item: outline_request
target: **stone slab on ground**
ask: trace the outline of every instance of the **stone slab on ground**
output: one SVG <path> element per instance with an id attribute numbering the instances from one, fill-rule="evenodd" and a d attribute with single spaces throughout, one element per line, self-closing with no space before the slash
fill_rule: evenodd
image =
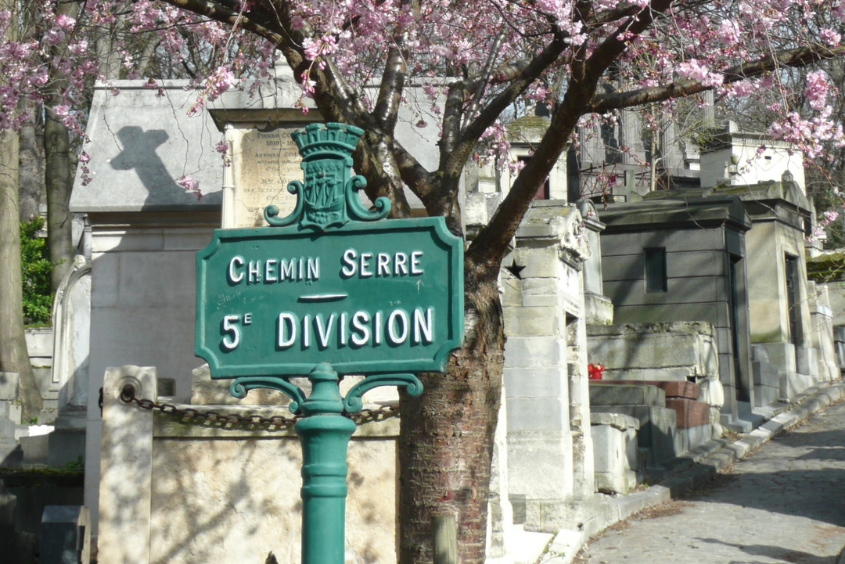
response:
<path id="1" fill-rule="evenodd" d="M 499 558 L 488 558 L 485 564 L 535 564 L 547 550 L 551 541 L 555 535 L 550 533 L 526 531 L 522 525 L 514 525 L 508 532 L 511 550 L 507 555 Z"/>

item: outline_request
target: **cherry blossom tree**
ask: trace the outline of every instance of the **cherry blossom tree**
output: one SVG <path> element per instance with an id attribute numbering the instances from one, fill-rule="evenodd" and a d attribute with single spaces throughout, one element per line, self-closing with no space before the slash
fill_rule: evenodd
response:
<path id="1" fill-rule="evenodd" d="M 468 159 L 506 149 L 501 119 L 511 104 L 544 101 L 552 110 L 550 128 L 487 227 L 469 244 L 465 262 L 466 346 L 452 357 L 446 376 L 423 375 L 427 392 L 417 399 L 403 398 L 400 444 L 400 563 L 432 561 L 428 524 L 433 513 L 452 512 L 459 516 L 459 555 L 463 562 L 483 562 L 490 462 L 500 392 L 504 335 L 497 283 L 501 261 L 532 198 L 585 116 L 663 102 L 713 89 L 720 97 L 758 98 L 771 91 L 770 109 L 778 118 L 770 128 L 773 135 L 793 142 L 811 158 L 819 153 L 823 142 L 842 142 L 842 128 L 829 119 L 827 82 L 813 82 L 814 116 L 802 114 L 791 106 L 786 69 L 840 56 L 843 51 L 837 31 L 845 14 L 839 1 L 783 0 L 746 1 L 596 0 L 495 0 L 472 2 L 396 0 L 392 1 L 322 2 L 166 0 L 170 4 L 264 38 L 280 50 L 325 119 L 355 124 L 367 132 L 356 157 L 356 169 L 368 178 L 370 197 L 390 197 L 397 217 L 409 214 L 402 187 L 407 186 L 421 199 L 429 214 L 445 216 L 453 232 L 460 233 L 459 181 Z M 394 137 L 404 87 L 411 82 L 422 84 L 432 97 L 445 97 L 439 123 L 440 159 L 437 170 L 425 170 Z M 610 93 L 597 89 L 611 67 L 619 87 Z M 379 93 L 371 100 L 362 88 L 369 80 L 379 83 Z"/>
<path id="2" fill-rule="evenodd" d="M 79 136 L 85 112 L 78 94 L 91 77 L 105 76 L 103 58 L 123 66 L 127 77 L 159 78 L 138 67 L 126 42 L 115 36 L 99 50 L 83 43 L 82 26 L 105 30 L 119 19 L 136 32 L 155 33 L 160 51 L 183 56 L 189 37 L 201 37 L 202 51 L 214 70 L 194 76 L 200 92 L 195 111 L 248 76 L 263 77 L 279 52 L 325 120 L 354 124 L 367 132 L 354 156 L 356 171 L 368 179 L 368 197 L 389 197 L 395 218 L 411 214 L 403 186 L 419 197 L 429 215 L 444 216 L 450 229 L 461 236 L 461 212 L 458 196 L 461 174 L 471 158 L 492 158 L 508 149 L 502 121 L 511 105 L 542 102 L 551 109 L 551 125 L 492 219 L 469 245 L 465 255 L 466 345 L 451 357 L 446 375 L 422 374 L 426 392 L 419 398 L 402 398 L 399 561 L 405 564 L 431 561 L 430 515 L 449 511 L 459 517 L 459 557 L 464 564 L 483 562 L 493 432 L 499 407 L 505 337 L 497 281 L 501 264 L 524 213 L 583 118 L 647 104 L 661 103 L 711 90 L 720 98 L 763 99 L 773 116 L 772 135 L 792 142 L 813 159 L 825 145 L 842 143 L 842 130 L 829 109 L 830 83 L 821 75 L 806 84 L 809 108 L 803 113 L 794 105 L 789 70 L 843 55 L 840 32 L 845 15 L 843 0 L 431 0 L 87 0 L 75 17 L 59 17 L 48 0 L 38 0 L 50 14 L 42 42 L 28 44 L 7 39 L 0 47 L 0 73 L 12 79 L 0 85 L 0 130 L 14 130 L 22 122 L 13 109 L 23 97 L 39 96 L 56 69 L 67 81 L 49 100 L 49 111 Z M 405 88 L 411 83 L 424 87 L 438 121 L 417 126 L 438 128 L 440 157 L 437 170 L 426 170 L 395 136 Z M 62 55 L 44 57 L 45 49 L 66 44 Z M 599 89 L 612 70 L 615 90 Z M 0 28 L 9 24 L 8 11 L 0 13 Z M 191 179 L 181 179 L 185 189 L 196 189 Z M 374 96 L 365 86 L 377 84 Z"/>
<path id="3" fill-rule="evenodd" d="M 34 212 L 40 185 L 46 187 L 48 239 L 52 266 L 52 286 L 55 291 L 72 262 L 70 193 L 77 162 L 85 169 L 90 157 L 84 152 L 84 127 L 94 81 L 153 76 L 160 78 L 192 77 L 199 84 L 225 60 L 230 65 L 240 57 L 266 61 L 272 46 L 255 35 L 232 42 L 233 33 L 222 25 L 205 25 L 204 19 L 171 7 L 132 1 L 33 0 L 25 3 L 11 1 L 0 3 L 0 77 L 0 131 L 4 153 L 0 167 L 0 196 L 4 207 L 0 216 L 4 276 L 0 277 L 0 318 L 16 321 L 0 326 L 0 372 L 18 373 L 25 418 L 39 416 L 41 400 L 28 359 L 23 329 L 20 280 L 12 275 L 20 271 L 19 260 L 18 218 L 25 219 Z M 22 215 L 18 193 L 20 171 L 28 188 L 27 213 Z M 43 143 L 42 160 L 36 145 Z M 74 148 L 83 145 L 81 155 Z"/>

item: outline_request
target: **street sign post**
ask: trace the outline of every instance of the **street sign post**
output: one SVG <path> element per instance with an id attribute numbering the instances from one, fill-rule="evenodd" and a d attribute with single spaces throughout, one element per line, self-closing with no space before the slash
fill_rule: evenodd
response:
<path id="1" fill-rule="evenodd" d="M 361 410 L 363 393 L 375 387 L 389 385 L 404 386 L 410 395 L 422 394 L 422 384 L 413 372 L 443 372 L 449 353 L 463 344 L 463 241 L 449 232 L 442 217 L 377 222 L 387 216 L 390 206 L 387 198 L 378 198 L 373 212 L 363 207 L 356 192 L 367 184 L 361 176 L 350 177 L 353 151 L 363 131 L 350 125 L 313 124 L 292 134 L 302 156 L 305 182 L 292 181 L 287 189 L 298 197 L 293 214 L 281 219 L 274 205 L 264 211 L 271 228 L 216 230 L 209 246 L 197 254 L 197 292 L 195 354 L 208 362 L 213 379 L 234 379 L 229 391 L 241 399 L 252 389 L 269 387 L 291 397 L 290 411 L 306 416 L 294 426 L 303 448 L 303 479 L 302 564 L 341 564 L 344 559 L 344 519 L 346 488 L 346 449 L 356 425 L 345 415 Z M 339 375 L 354 374 L 366 376 L 342 397 L 338 388 Z M 307 375 L 313 386 L 308 398 L 289 378 Z"/>

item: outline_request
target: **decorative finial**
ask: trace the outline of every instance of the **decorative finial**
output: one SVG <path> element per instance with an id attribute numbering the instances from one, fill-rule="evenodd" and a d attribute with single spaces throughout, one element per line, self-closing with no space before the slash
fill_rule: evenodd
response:
<path id="1" fill-rule="evenodd" d="M 264 213 L 265 219 L 271 226 L 282 227 L 292 225 L 298 221 L 301 229 L 307 227 L 322 231 L 332 227 L 341 227 L 353 220 L 374 221 L 386 217 L 390 210 L 390 201 L 382 196 L 375 201 L 376 212 L 370 212 L 360 202 L 357 192 L 366 186 L 366 179 L 359 175 L 349 177 L 352 170 L 352 154 L 364 131 L 357 127 L 338 123 L 310 124 L 292 133 L 292 138 L 296 144 L 303 159 L 301 166 L 304 172 L 305 182 L 291 181 L 287 188 L 290 193 L 297 195 L 297 202 L 293 213 L 283 218 L 278 218 L 279 208 L 274 205 L 268 206 Z"/>

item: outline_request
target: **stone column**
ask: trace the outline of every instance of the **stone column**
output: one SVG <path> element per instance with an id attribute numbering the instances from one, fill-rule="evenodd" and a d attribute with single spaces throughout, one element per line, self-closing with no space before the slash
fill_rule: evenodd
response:
<path id="1" fill-rule="evenodd" d="M 225 229 L 236 227 L 235 220 L 235 195 L 236 187 L 235 183 L 234 158 L 234 147 L 235 141 L 232 124 L 226 124 L 225 129 L 224 138 L 228 147 L 224 163 L 222 193 L 222 216 L 221 227 Z"/>
<path id="2" fill-rule="evenodd" d="M 629 110 L 623 110 L 621 114 L 620 129 L 620 145 L 627 147 L 627 153 L 623 153 L 622 162 L 628 164 L 642 166 L 646 157 L 645 147 L 642 141 L 642 125 L 640 116 L 637 111 Z"/>
<path id="3" fill-rule="evenodd" d="M 495 432 L 488 506 L 487 535 L 487 558 L 498 558 L 505 557 L 511 548 L 509 544 L 509 531 L 513 524 L 513 510 L 508 495 L 509 490 L 508 481 L 507 432 L 507 391 L 503 385 L 501 404 L 498 417 L 498 424 Z"/>
<path id="4" fill-rule="evenodd" d="M 515 251 L 504 263 L 511 266 L 502 272 L 503 306 L 508 339 L 505 350 L 504 378 L 507 396 L 509 490 L 516 514 L 524 514 L 526 526 L 542 530 L 554 530 L 576 524 L 570 522 L 572 502 L 594 493 L 594 484 L 585 355 L 586 349 L 583 314 L 583 290 L 580 270 L 573 268 L 573 258 L 578 264 L 589 255 L 579 213 L 573 207 L 548 205 L 531 209 L 517 234 Z"/>
<path id="5" fill-rule="evenodd" d="M 600 245 L 600 233 L 605 229 L 605 225 L 599 221 L 596 208 L 592 201 L 584 199 L 577 203 L 578 210 L 583 218 L 586 236 L 590 249 L 595 251 L 581 264 L 583 275 L 584 313 L 584 320 L 587 325 L 610 325 L 613 320 L 613 305 L 610 299 L 603 295 L 603 281 Z"/>
<path id="6" fill-rule="evenodd" d="M 662 167 L 668 171 L 672 171 L 674 169 L 683 168 L 683 156 L 680 147 L 680 140 L 678 136 L 677 124 L 672 117 L 665 115 L 662 121 L 661 143 Z"/>
<path id="7" fill-rule="evenodd" d="M 103 392 L 103 418 L 100 468 L 98 560 L 105 563 L 138 564 L 150 564 L 150 535 L 153 431 L 153 413 L 122 401 L 119 396 L 126 385 L 132 385 L 136 398 L 156 401 L 157 396 L 156 381 L 156 369 L 152 367 L 123 366 L 108 368 L 105 374 Z"/>
<path id="8" fill-rule="evenodd" d="M 833 336 L 833 311 L 830 305 L 828 286 L 807 281 L 807 291 L 809 300 L 811 341 L 812 347 L 817 350 L 817 357 L 819 380 L 824 381 L 831 381 L 839 379 L 840 375 L 835 350 Z"/>

